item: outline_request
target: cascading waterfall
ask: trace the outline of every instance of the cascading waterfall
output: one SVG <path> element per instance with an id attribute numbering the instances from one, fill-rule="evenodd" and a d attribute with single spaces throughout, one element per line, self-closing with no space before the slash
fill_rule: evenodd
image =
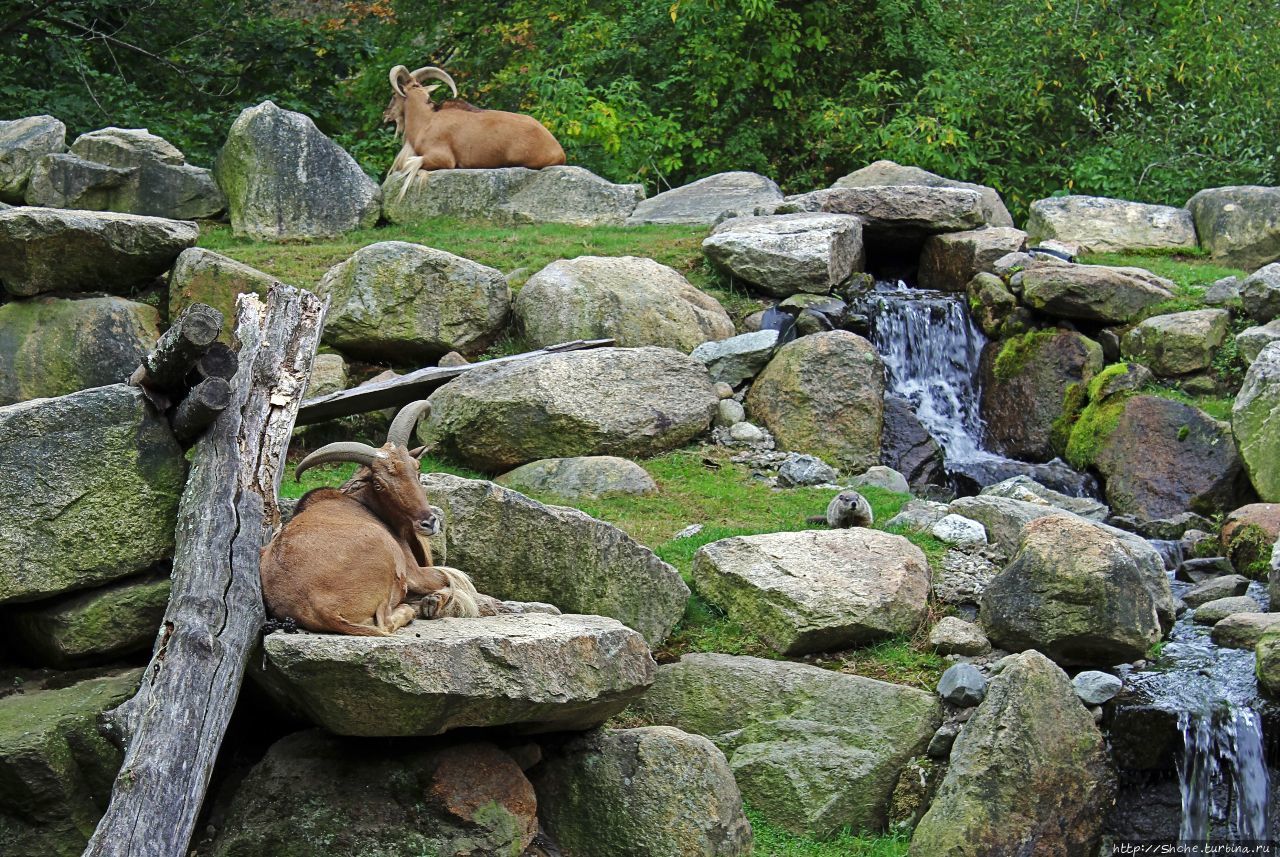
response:
<path id="1" fill-rule="evenodd" d="M 1181 841 L 1192 843 L 1208 842 L 1215 822 L 1225 826 L 1226 838 L 1236 841 L 1264 841 L 1268 839 L 1269 776 L 1266 766 L 1261 723 L 1257 713 L 1248 708 L 1239 708 L 1227 705 L 1214 711 L 1183 712 L 1178 719 L 1184 740 L 1184 752 L 1178 768 L 1182 804 Z M 1217 803 L 1221 794 L 1226 796 L 1227 807 Z"/>
<path id="2" fill-rule="evenodd" d="M 880 281 L 866 299 L 873 343 L 886 365 L 890 392 L 910 401 L 922 424 L 944 448 L 949 463 L 961 463 L 993 457 L 980 447 L 984 426 L 980 412 L 980 392 L 978 384 L 978 364 L 986 339 L 971 321 L 960 296 L 908 288 L 901 280 L 896 283 Z"/>

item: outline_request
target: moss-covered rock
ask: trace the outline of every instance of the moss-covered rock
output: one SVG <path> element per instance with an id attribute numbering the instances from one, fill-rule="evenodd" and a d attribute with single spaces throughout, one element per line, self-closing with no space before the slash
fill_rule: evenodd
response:
<path id="1" fill-rule="evenodd" d="M 1149 308 L 1174 296 L 1174 284 L 1145 270 L 1136 268 L 1116 268 L 1098 265 L 1066 265 L 1054 262 L 1033 261 L 1020 273 L 1023 302 L 1040 313 L 1059 318 L 1106 323 L 1129 322 L 1139 317 Z"/>
<path id="2" fill-rule="evenodd" d="M 166 577 L 148 577 L 127 580 L 51 602 L 15 610 L 11 620 L 14 633 L 27 653 L 42 662 L 56 667 L 71 667 L 149 648 L 155 637 L 167 606 L 171 585 Z"/>
<path id="3" fill-rule="evenodd" d="M 631 711 L 645 722 L 670 725 L 708 737 L 727 755 L 744 799 L 771 824 L 800 835 L 824 838 L 845 827 L 860 830 L 883 830 L 888 821 L 890 803 L 899 775 L 910 759 L 922 753 L 941 722 L 941 705 L 933 693 L 797 663 L 718 654 L 687 654 L 677 662 L 659 667 L 657 681 Z"/>
<path id="4" fill-rule="evenodd" d="M 974 276 L 967 285 L 968 303 L 972 317 L 985 334 L 990 337 L 1005 336 L 1012 338 L 1021 333 L 1017 298 L 1010 292 L 1001 278 L 992 273 L 983 272 Z"/>
<path id="5" fill-rule="evenodd" d="M 621 730 L 605 730 L 588 734 L 560 748 L 537 769 L 534 779 L 541 817 L 552 839 L 574 857 L 665 857 L 669 855 L 702 855 L 706 857 L 735 857 L 752 854 L 752 830 L 742 810 L 742 799 L 725 756 L 710 740 L 663 725 Z"/>
<path id="6" fill-rule="evenodd" d="M 159 337 L 158 314 L 153 307 L 116 297 L 101 297 L 76 300 L 45 297 L 0 305 L 0 405 L 38 398 L 62 396 L 77 391 L 125 381 Z"/>
<path id="7" fill-rule="evenodd" d="M 181 252 L 195 243 L 199 233 L 195 223 L 127 214 L 65 210 L 35 207 L 19 207 L 0 212 L 0 283 L 9 294 L 24 297 L 50 292 L 91 292 L 128 293 L 167 271 Z"/>
<path id="8" fill-rule="evenodd" d="M 373 227 L 381 212 L 381 191 L 348 153 L 318 130 L 308 116 L 279 108 L 271 100 L 243 110 L 229 129 L 227 139 L 215 162 L 214 177 L 227 199 L 233 232 L 264 240 L 334 236 L 359 228 Z"/>
<path id="9" fill-rule="evenodd" d="M 1233 406 L 1232 415 L 1232 428 L 1250 480 L 1261 499 L 1267 502 L 1280 502 L 1280 341 L 1270 344 L 1263 349 L 1250 367 Z"/>
<path id="10" fill-rule="evenodd" d="M 1149 368 L 1157 375 L 1166 377 L 1190 374 L 1209 368 L 1218 350 L 1226 339 L 1231 315 L 1225 309 L 1204 309 L 1156 316 L 1146 319 L 1129 331 L 1122 339 L 1122 355 L 1127 359 L 1141 363 Z"/>
<path id="11" fill-rule="evenodd" d="M 65 147 L 65 125 L 53 116 L 41 115 L 0 122 L 0 201 L 22 205 L 25 190 L 35 162 L 44 155 L 63 151 Z"/>
<path id="12" fill-rule="evenodd" d="M 500 271 L 447 252 L 402 241 L 385 241 L 365 246 L 326 273 L 315 290 L 332 301 L 325 323 L 322 341 L 344 353 L 367 359 L 402 364 L 433 359 L 455 350 L 466 355 L 478 354 L 501 334 L 511 314 L 511 298 L 507 282 Z"/>
<path id="13" fill-rule="evenodd" d="M 1266 632 L 1256 645 L 1256 671 L 1259 683 L 1266 692 L 1274 696 L 1280 697 L 1280 628 Z"/>
<path id="14" fill-rule="evenodd" d="M 194 303 L 203 303 L 219 310 L 223 314 L 224 324 L 218 340 L 228 344 L 233 344 L 236 313 L 236 299 L 239 294 L 250 293 L 265 296 L 275 279 L 269 275 L 220 254 L 201 248 L 189 248 L 180 254 L 168 276 L 168 311 L 170 319 L 176 319 L 185 308 Z"/>
<path id="15" fill-rule="evenodd" d="M 545 459 L 524 465 L 499 477 L 496 483 L 524 492 L 548 493 L 571 499 L 597 499 L 616 496 L 656 494 L 658 490 L 657 484 L 641 466 L 629 460 L 611 456 L 588 456 L 584 457 Z"/>
<path id="16" fill-rule="evenodd" d="M 576 509 L 541 504 L 515 491 L 486 482 L 436 472 L 421 478 L 429 499 L 444 510 L 447 523 L 440 561 L 467 571 L 481 591 L 503 599 L 551 602 L 564 611 L 613 617 L 641 633 L 652 647 L 661 644 L 682 616 L 690 593 L 677 571 L 615 526 L 595 519 Z"/>
<path id="17" fill-rule="evenodd" d="M 9 857 L 76 857 L 81 854 L 107 806 L 122 753 L 98 731 L 98 716 L 128 699 L 136 689 L 142 671 L 132 670 L 83 681 L 58 689 L 34 688 L 0 698 L 0 852 Z"/>
<path id="18" fill-rule="evenodd" d="M 1280 540 L 1280 503 L 1255 503 L 1246 505 L 1232 511 L 1225 520 L 1220 532 L 1220 540 L 1224 552 L 1239 573 L 1252 579 L 1266 582 L 1274 545 Z"/>
<path id="19" fill-rule="evenodd" d="M 1065 434 L 1060 426 L 1080 403 L 1082 389 L 1104 365 L 1101 345 L 1081 334 L 1063 330 L 1040 330 L 989 345 L 981 360 L 982 386 L 982 411 L 986 426 L 985 442 L 989 448 L 1016 459 L 1032 461 L 1047 461 L 1056 455 L 1052 436 Z"/>
<path id="20" fill-rule="evenodd" d="M 949 768 L 931 806 L 915 830 L 910 851 L 912 857 L 995 857 L 1018 854 L 1072 857 L 1094 853 L 1115 791 L 1115 781 L 1102 734 L 1077 696 L 1066 673 L 1036 651 L 1017 656 L 989 685 L 986 697 L 962 731 L 951 752 Z"/>
<path id="21" fill-rule="evenodd" d="M 295 733 L 277 742 L 238 786 L 211 852 L 216 857 L 333 857 L 338 854 L 383 857 L 466 855 L 473 857 L 519 857 L 537 832 L 535 791 L 513 758 L 490 743 L 451 744 L 425 741 L 372 742 L 338 738 L 316 731 Z"/>
<path id="22" fill-rule="evenodd" d="M 879 463 L 883 427 L 884 367 L 872 344 L 861 337 L 846 331 L 831 331 L 799 338 L 781 347 L 754 382 L 745 403 L 749 418 L 764 425 L 775 437 L 780 448 L 815 455 L 849 473 L 859 473 Z"/>
<path id="23" fill-rule="evenodd" d="M 0 407 L 0 467 L 7 475 L 0 483 L 0 505 L 6 512 L 0 523 L 0 602 L 33 600 L 114 580 L 146 569 L 172 553 L 178 501 L 186 478 L 186 461 L 167 424 L 151 410 L 139 389 L 115 384 L 62 397 Z"/>

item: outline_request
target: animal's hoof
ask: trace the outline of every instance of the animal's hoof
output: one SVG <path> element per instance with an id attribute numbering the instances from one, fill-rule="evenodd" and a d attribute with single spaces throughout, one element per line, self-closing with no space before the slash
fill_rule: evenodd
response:
<path id="1" fill-rule="evenodd" d="M 424 618 L 429 619 L 441 618 L 444 614 L 444 610 L 450 600 L 447 594 L 440 592 L 436 592 L 423 598 L 421 605 L 421 612 Z"/>

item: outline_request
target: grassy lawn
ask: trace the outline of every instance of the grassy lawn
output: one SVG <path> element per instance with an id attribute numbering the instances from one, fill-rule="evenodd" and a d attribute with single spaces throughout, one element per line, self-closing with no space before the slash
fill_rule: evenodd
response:
<path id="1" fill-rule="evenodd" d="M 347 233 L 339 238 L 315 242 L 272 244 L 233 235 L 229 224 L 202 223 L 198 246 L 229 256 L 295 286 L 312 289 L 328 269 L 370 244 L 386 241 L 409 241 L 449 252 L 503 271 L 516 292 L 530 276 L 553 261 L 589 255 L 649 257 L 680 272 L 694 285 L 717 298 L 736 322 L 766 304 L 731 286 L 712 269 L 701 252 L 701 243 L 710 231 L 704 226 L 578 227 L 556 224 L 525 224 L 505 226 L 440 217 L 416 225 L 390 225 Z"/>

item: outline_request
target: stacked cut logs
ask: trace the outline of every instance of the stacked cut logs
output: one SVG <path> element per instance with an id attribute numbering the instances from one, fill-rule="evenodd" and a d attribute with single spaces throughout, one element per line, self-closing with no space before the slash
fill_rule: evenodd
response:
<path id="1" fill-rule="evenodd" d="M 196 302 L 186 308 L 130 377 L 129 383 L 140 387 L 155 407 L 166 414 L 179 441 L 189 446 L 231 401 L 230 381 L 238 367 L 238 356 L 229 346 L 216 341 L 222 329 L 223 315 L 217 308 Z"/>

